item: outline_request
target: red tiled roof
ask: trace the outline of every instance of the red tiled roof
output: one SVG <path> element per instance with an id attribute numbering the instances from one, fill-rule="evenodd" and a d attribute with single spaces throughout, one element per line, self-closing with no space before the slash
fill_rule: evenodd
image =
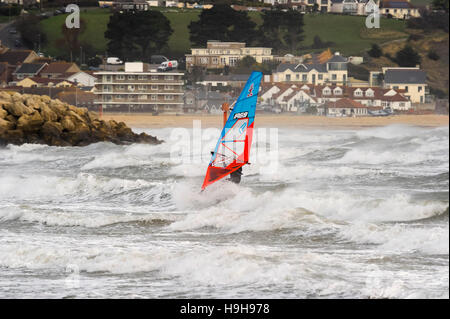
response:
<path id="1" fill-rule="evenodd" d="M 368 107 L 354 100 L 347 98 L 343 98 L 341 99 L 340 99 L 335 102 L 328 102 L 325 104 L 327 107 L 338 108 L 366 108 Z"/>
<path id="2" fill-rule="evenodd" d="M 53 62 L 49 64 L 42 70 L 42 73 L 50 73 L 63 74 L 67 73 L 67 70 L 74 65 L 74 63 L 66 62 Z"/>
<path id="3" fill-rule="evenodd" d="M 0 62 L 6 62 L 11 65 L 17 65 L 24 62 L 33 52 L 32 50 L 9 50 L 0 55 Z"/>

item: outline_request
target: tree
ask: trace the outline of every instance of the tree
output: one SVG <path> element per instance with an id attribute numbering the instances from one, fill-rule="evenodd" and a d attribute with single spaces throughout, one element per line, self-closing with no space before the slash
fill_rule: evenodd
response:
<path id="1" fill-rule="evenodd" d="M 32 15 L 28 15 L 19 18 L 17 22 L 17 29 L 20 33 L 22 41 L 28 48 L 37 50 L 40 44 L 41 46 L 46 44 L 47 40 L 46 33 L 42 32 L 42 28 L 41 26 L 39 17 Z"/>
<path id="2" fill-rule="evenodd" d="M 249 18 L 247 12 L 243 11 L 236 11 L 226 4 L 215 4 L 214 7 L 208 10 L 202 10 L 198 21 L 192 21 L 188 27 L 190 31 L 190 40 L 194 45 L 201 46 L 205 46 L 208 40 L 213 40 L 245 42 L 248 44 L 252 43 L 255 37 L 255 28 L 256 24 Z"/>
<path id="3" fill-rule="evenodd" d="M 203 80 L 205 75 L 205 71 L 202 67 L 198 66 L 193 66 L 191 70 L 190 70 L 185 73 L 185 77 L 188 84 L 193 85 L 194 85 L 198 82 L 202 81 Z"/>
<path id="4" fill-rule="evenodd" d="M 300 12 L 293 10 L 282 11 L 280 10 L 273 10 L 269 11 L 267 10 L 262 14 L 263 22 L 259 30 L 259 41 L 262 45 L 274 48 L 278 52 L 289 52 L 295 54 L 300 51 L 300 45 L 303 40 L 303 16 Z"/>
<path id="5" fill-rule="evenodd" d="M 449 11 L 449 0 L 433 0 L 432 4 L 433 8 L 433 9 L 438 10 L 443 10 L 448 13 Z"/>
<path id="6" fill-rule="evenodd" d="M 105 36 L 109 40 L 108 45 L 108 53 L 121 57 L 126 60 L 138 58 L 143 59 L 147 56 L 159 53 L 162 49 L 166 47 L 170 36 L 173 32 L 169 21 L 160 11 L 151 11 L 125 12 L 122 13 L 118 12 L 114 13 L 110 18 Z"/>
<path id="7" fill-rule="evenodd" d="M 93 57 L 88 58 L 87 63 L 87 65 L 93 67 L 97 67 L 102 63 L 102 59 L 101 58 L 97 56 L 93 56 Z"/>
<path id="8" fill-rule="evenodd" d="M 381 57 L 383 53 L 381 48 L 376 44 L 372 44 L 372 46 L 368 53 L 371 57 L 377 58 Z"/>
<path id="9" fill-rule="evenodd" d="M 318 12 L 319 11 L 319 7 L 318 3 L 314 3 L 313 8 L 313 12 Z"/>
<path id="10" fill-rule="evenodd" d="M 421 58 L 420 56 L 411 46 L 407 45 L 401 50 L 396 53 L 396 56 L 395 61 L 399 66 L 406 67 L 413 67 L 420 63 L 421 62 Z"/>
<path id="11" fill-rule="evenodd" d="M 436 61 L 440 59 L 440 57 L 437 52 L 432 49 L 432 50 L 429 51 L 427 55 L 428 58 L 432 60 Z"/>
<path id="12" fill-rule="evenodd" d="M 83 34 L 86 29 L 86 23 L 84 19 L 80 19 L 80 28 L 66 28 L 66 24 L 62 24 L 61 29 L 62 37 L 56 41 L 57 45 L 66 49 L 66 52 L 74 52 L 80 50 L 80 43 L 79 39 L 81 34 Z M 80 58 L 80 64 L 81 62 L 81 56 Z"/>

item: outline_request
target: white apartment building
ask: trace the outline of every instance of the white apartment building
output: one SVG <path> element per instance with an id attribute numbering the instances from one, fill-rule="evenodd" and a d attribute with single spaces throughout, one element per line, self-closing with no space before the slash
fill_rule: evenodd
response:
<path id="1" fill-rule="evenodd" d="M 186 66 L 188 70 L 195 66 L 199 66 L 210 69 L 215 69 L 222 68 L 225 66 L 235 66 L 238 61 L 246 56 L 251 56 L 259 63 L 273 60 L 272 48 L 260 47 L 246 47 L 246 44 L 242 42 L 225 42 L 210 40 L 207 43 L 207 48 L 191 48 L 191 54 L 186 54 Z"/>
<path id="2" fill-rule="evenodd" d="M 155 111 L 159 112 L 166 111 L 181 111 L 184 103 L 183 98 L 184 92 L 183 87 L 184 83 L 183 79 L 184 73 L 175 71 L 167 72 L 158 72 L 154 69 L 150 69 L 150 66 L 141 62 L 126 62 L 124 71 L 103 71 L 94 73 L 98 80 L 95 85 L 95 93 L 97 97 L 95 104 L 101 105 L 105 111 L 147 111 L 151 112 Z"/>

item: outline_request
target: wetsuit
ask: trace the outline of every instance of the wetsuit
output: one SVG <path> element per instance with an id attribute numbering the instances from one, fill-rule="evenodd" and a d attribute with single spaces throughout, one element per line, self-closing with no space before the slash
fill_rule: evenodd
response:
<path id="1" fill-rule="evenodd" d="M 242 171 L 242 167 L 239 168 L 239 169 L 230 174 L 230 176 L 229 180 L 233 182 L 234 183 L 239 184 L 241 180 Z"/>

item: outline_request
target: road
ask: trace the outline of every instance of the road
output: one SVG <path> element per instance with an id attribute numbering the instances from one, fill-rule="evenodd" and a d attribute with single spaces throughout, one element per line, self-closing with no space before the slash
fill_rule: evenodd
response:
<path id="1" fill-rule="evenodd" d="M 0 40 L 3 45 L 8 47 L 11 49 L 28 49 L 24 46 L 23 46 L 19 32 L 15 33 L 11 33 L 11 30 L 16 30 L 13 25 L 15 21 L 10 21 L 12 22 L 0 24 Z M 15 43 L 17 39 L 21 44 L 22 45 L 16 46 Z"/>

